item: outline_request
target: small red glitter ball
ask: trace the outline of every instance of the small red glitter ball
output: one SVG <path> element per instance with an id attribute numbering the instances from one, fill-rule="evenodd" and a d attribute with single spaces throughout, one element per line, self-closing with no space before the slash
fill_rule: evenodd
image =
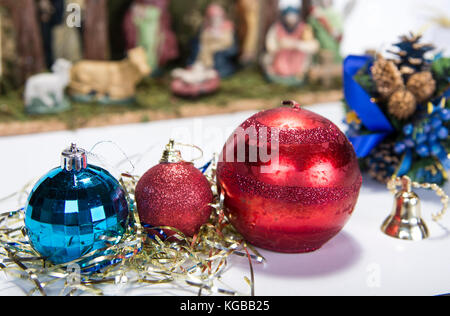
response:
<path id="1" fill-rule="evenodd" d="M 193 236 L 199 229 L 204 224 L 208 221 L 212 209 L 210 204 L 213 200 L 213 194 L 209 182 L 201 172 L 190 163 L 182 161 L 174 163 L 163 163 L 159 164 L 147 171 L 137 184 L 135 195 L 140 219 L 142 223 L 156 227 L 163 226 L 167 226 L 175 228 L 179 230 L 187 236 Z"/>
<path id="2" fill-rule="evenodd" d="M 247 132 L 243 136 L 237 132 L 232 135 L 225 145 L 218 164 L 217 177 L 219 187 L 225 198 L 225 210 L 235 228 L 253 245 L 278 252 L 293 253 L 311 252 L 318 249 L 340 231 L 349 219 L 354 209 L 362 183 L 362 179 L 354 149 L 344 134 L 330 121 L 291 102 L 294 107 L 283 107 L 261 112 L 251 117 L 242 124 L 238 130 Z M 279 159 L 261 157 L 264 151 Z M 256 131 L 256 138 L 251 136 L 251 130 Z M 239 156 L 239 152 L 244 152 L 244 157 Z M 252 158 L 251 152 L 258 154 Z"/>

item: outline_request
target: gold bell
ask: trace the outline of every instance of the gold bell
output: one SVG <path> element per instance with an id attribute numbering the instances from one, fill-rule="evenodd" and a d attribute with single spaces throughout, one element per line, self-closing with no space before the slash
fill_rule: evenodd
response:
<path id="1" fill-rule="evenodd" d="M 401 183 L 402 189 L 395 194 L 394 208 L 391 215 L 385 220 L 381 228 L 383 232 L 389 236 L 400 239 L 407 240 L 417 241 L 425 239 L 429 237 L 429 232 L 427 227 L 421 216 L 421 205 L 419 197 L 412 190 L 411 179 L 408 177 L 401 177 Z"/>

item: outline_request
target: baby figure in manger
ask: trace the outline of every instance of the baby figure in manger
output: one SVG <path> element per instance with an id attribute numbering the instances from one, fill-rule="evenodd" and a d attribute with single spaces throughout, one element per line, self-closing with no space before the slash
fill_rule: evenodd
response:
<path id="1" fill-rule="evenodd" d="M 212 4 L 207 9 L 204 23 L 198 37 L 194 40 L 192 56 L 188 62 L 188 67 L 184 69 L 176 69 L 171 73 L 174 79 L 172 83 L 171 88 L 174 94 L 187 97 L 195 97 L 206 94 L 212 93 L 219 89 L 221 78 L 229 76 L 235 72 L 235 62 L 238 52 L 237 41 L 235 35 L 235 31 L 234 24 L 227 18 L 225 10 L 220 6 L 216 4 Z"/>
<path id="2" fill-rule="evenodd" d="M 273 82 L 289 85 L 299 85 L 304 82 L 314 55 L 319 51 L 319 43 L 314 37 L 313 29 L 301 19 L 300 9 L 290 6 L 282 10 L 280 19 L 270 28 L 266 38 L 266 52 L 262 62 L 264 70 L 268 79 Z"/>

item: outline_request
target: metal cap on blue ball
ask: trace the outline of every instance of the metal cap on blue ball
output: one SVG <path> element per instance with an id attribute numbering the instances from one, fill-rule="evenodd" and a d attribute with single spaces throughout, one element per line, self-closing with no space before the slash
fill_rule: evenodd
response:
<path id="1" fill-rule="evenodd" d="M 76 170 L 77 171 L 81 171 L 82 169 L 86 169 L 87 165 L 87 161 L 86 150 L 79 148 L 77 148 L 76 144 L 72 143 L 70 147 L 64 150 L 61 154 L 61 168 L 70 171 Z"/>
<path id="2" fill-rule="evenodd" d="M 106 249 L 113 239 L 119 242 L 126 230 L 129 214 L 129 207 L 125 191 L 117 180 L 106 169 L 87 163 L 87 152 L 73 144 L 61 153 L 61 164 L 42 177 L 32 190 L 25 208 L 25 223 L 26 231 L 32 246 L 43 258 L 55 264 L 62 264 L 78 260 L 81 267 L 89 267 L 89 261 L 94 258 L 89 254 L 97 250 L 95 257 L 105 254 L 102 249 Z"/>

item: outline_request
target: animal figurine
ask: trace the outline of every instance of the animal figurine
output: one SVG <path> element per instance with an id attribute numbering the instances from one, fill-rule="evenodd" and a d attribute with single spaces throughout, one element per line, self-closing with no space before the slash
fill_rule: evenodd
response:
<path id="1" fill-rule="evenodd" d="M 70 81 L 70 72 L 72 67 L 72 63 L 64 59 L 58 59 L 51 68 L 52 73 L 43 73 L 32 76 L 27 81 L 25 87 L 24 100 L 27 113 L 38 114 L 44 114 L 60 112 L 71 107 L 65 96 L 64 92 Z"/>
<path id="2" fill-rule="evenodd" d="M 81 102 L 89 102 L 96 101 L 103 104 L 126 103 L 133 101 L 136 93 L 136 85 L 145 77 L 150 75 L 151 69 L 148 64 L 145 49 L 138 47 L 128 51 L 128 57 L 121 61 L 93 61 L 87 60 L 76 63 L 72 69 L 69 90 L 72 97 Z"/>

